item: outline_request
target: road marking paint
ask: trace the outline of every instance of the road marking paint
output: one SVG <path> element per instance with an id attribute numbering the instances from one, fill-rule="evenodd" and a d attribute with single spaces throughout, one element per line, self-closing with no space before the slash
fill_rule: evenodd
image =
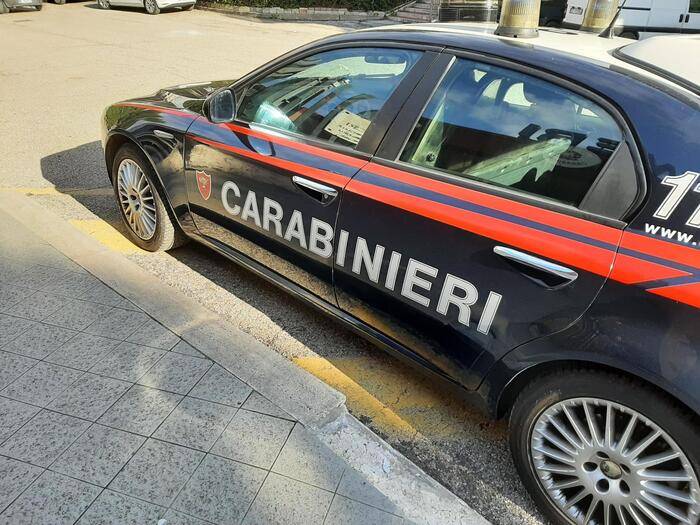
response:
<path id="1" fill-rule="evenodd" d="M 459 440 L 464 435 L 465 421 L 484 418 L 465 402 L 446 394 L 444 388 L 435 388 L 430 379 L 411 372 L 409 368 L 393 360 L 378 363 L 376 358 L 358 357 L 329 360 L 321 357 L 301 357 L 292 359 L 298 365 L 346 395 L 348 408 L 359 418 L 369 418 L 371 426 L 388 438 L 404 441 L 419 441 L 426 437 L 430 439 Z"/>
<path id="2" fill-rule="evenodd" d="M 326 383 L 340 391 L 346 396 L 349 409 L 359 415 L 369 417 L 373 425 L 388 436 L 395 439 L 413 440 L 418 432 L 408 423 L 386 405 L 380 401 L 359 384 L 326 359 L 319 357 L 301 357 L 292 359 L 294 363 L 311 373 Z"/>
<path id="3" fill-rule="evenodd" d="M 117 252 L 125 254 L 138 253 L 146 253 L 126 238 L 123 234 L 108 223 L 100 219 L 72 219 L 68 222 L 73 226 L 92 237 L 110 249 Z"/>

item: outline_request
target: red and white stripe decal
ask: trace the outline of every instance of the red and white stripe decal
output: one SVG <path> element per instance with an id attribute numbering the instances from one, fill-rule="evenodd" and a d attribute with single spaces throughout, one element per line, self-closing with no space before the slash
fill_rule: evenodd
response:
<path id="1" fill-rule="evenodd" d="M 602 276 L 607 276 L 624 284 L 637 284 L 653 281 L 688 276 L 688 272 L 671 267 L 673 263 L 687 267 L 700 269 L 700 258 L 697 250 L 631 232 L 622 232 L 615 228 L 470 189 L 431 179 L 292 140 L 278 135 L 233 124 L 220 124 L 221 128 L 274 143 L 410 185 L 515 216 L 526 220 L 553 227 L 576 235 L 669 262 L 669 266 L 610 250 L 497 218 L 491 217 L 360 181 L 355 179 L 347 191 L 456 227 L 463 229 Z M 198 142 L 344 188 L 350 179 L 343 175 L 251 151 L 201 137 L 191 136 Z M 700 282 L 652 289 L 652 293 L 700 308 Z M 122 103 L 118 105 L 190 117 L 196 116 L 189 112 L 137 103 Z M 610 272 L 612 259 L 615 258 L 614 270 Z"/>

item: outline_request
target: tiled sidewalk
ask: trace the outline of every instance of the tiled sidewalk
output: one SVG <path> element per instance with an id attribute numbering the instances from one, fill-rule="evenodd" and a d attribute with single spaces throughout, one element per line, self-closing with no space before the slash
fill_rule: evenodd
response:
<path id="1" fill-rule="evenodd" d="M 0 211 L 0 469 L 0 524 L 156 524 L 164 518 L 168 525 L 227 524 L 404 523 L 391 503 L 286 413 L 45 243 Z"/>

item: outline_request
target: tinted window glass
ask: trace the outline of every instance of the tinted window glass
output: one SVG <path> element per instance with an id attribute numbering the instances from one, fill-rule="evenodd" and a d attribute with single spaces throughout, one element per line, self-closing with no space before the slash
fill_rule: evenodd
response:
<path id="1" fill-rule="evenodd" d="M 351 48 L 320 53 L 285 66 L 252 85 L 245 93 L 238 114 L 243 121 L 258 123 L 352 147 L 356 146 L 372 120 L 409 70 L 418 60 L 422 53 L 418 51 L 382 48 Z"/>
<path id="2" fill-rule="evenodd" d="M 690 12 L 695 13 L 700 13 L 700 0 L 690 0 L 690 6 L 689 8 Z"/>
<path id="3" fill-rule="evenodd" d="M 549 83 L 517 72 L 460 59 L 453 66 L 439 86 L 420 119 L 400 157 L 401 161 L 535 194 L 569 204 L 578 205 L 622 139 L 622 133 L 612 118 L 599 106 L 571 92 Z"/>

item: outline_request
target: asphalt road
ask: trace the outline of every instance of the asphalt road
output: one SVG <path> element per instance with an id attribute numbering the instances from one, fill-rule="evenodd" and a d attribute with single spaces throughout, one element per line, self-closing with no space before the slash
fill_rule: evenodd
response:
<path id="1" fill-rule="evenodd" d="M 0 16 L 0 190 L 26 193 L 76 226 L 186 293 L 346 394 L 350 411 L 495 524 L 540 524 L 541 519 L 517 478 L 507 448 L 504 425 L 484 419 L 450 393 L 274 287 L 202 247 L 191 244 L 167 254 L 151 254 L 139 250 L 122 236 L 119 220 L 105 171 L 99 141 L 98 121 L 105 106 L 114 101 L 150 93 L 170 84 L 236 77 L 283 52 L 324 36 L 353 28 L 349 25 L 260 21 L 201 11 L 165 13 L 155 17 L 133 10 L 100 10 L 93 2 L 62 5 L 45 4 L 42 12 L 24 11 Z"/>

